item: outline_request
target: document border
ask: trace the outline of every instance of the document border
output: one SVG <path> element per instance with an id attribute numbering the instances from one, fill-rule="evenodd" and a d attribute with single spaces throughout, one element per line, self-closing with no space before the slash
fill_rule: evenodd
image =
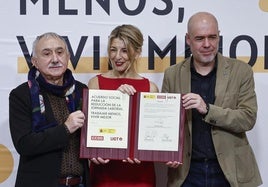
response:
<path id="1" fill-rule="evenodd" d="M 138 104 L 134 110 L 133 107 L 133 103 L 137 103 L 139 100 L 139 93 L 134 95 L 130 97 L 129 118 L 129 122 L 128 126 L 130 131 L 128 138 L 128 145 L 126 149 L 118 148 L 99 148 L 87 147 L 87 132 L 88 126 L 87 122 L 88 114 L 88 100 L 89 102 L 88 95 L 89 89 L 83 89 L 83 97 L 82 110 L 86 116 L 85 123 L 81 129 L 80 146 L 80 158 L 93 158 L 100 157 L 105 159 L 118 160 L 122 160 L 128 158 L 128 157 L 132 159 L 135 158 L 139 159 L 141 161 L 150 161 L 161 162 L 174 161 L 183 162 L 183 158 L 184 134 L 184 130 L 186 114 L 185 109 L 181 106 L 180 113 L 179 136 L 178 151 L 165 151 L 143 150 L 138 150 L 138 122 L 135 124 L 133 124 L 133 119 L 136 118 L 134 121 L 138 121 L 139 115 L 133 116 L 133 112 L 135 109 L 138 114 Z M 167 93 L 161 93 L 164 94 L 169 94 Z M 103 89 L 99 91 L 104 91 Z"/>

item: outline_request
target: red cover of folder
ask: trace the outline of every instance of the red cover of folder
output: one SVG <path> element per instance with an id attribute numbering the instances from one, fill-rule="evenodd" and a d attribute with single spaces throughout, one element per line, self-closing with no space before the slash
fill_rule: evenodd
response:
<path id="1" fill-rule="evenodd" d="M 182 157 L 184 141 L 184 127 L 186 115 L 185 110 L 181 105 L 180 111 L 180 115 L 179 134 L 179 140 L 178 147 L 177 151 L 141 150 L 138 149 L 138 144 L 139 122 L 139 106 L 140 94 L 138 93 L 133 96 L 130 96 L 129 114 L 128 135 L 128 139 L 127 148 L 107 148 L 91 147 L 87 147 L 87 131 L 90 126 L 90 121 L 88 125 L 88 104 L 89 100 L 88 96 L 89 90 L 84 88 L 83 95 L 83 101 L 82 110 L 86 117 L 85 123 L 81 130 L 80 153 L 80 158 L 93 158 L 100 157 L 106 159 L 118 160 L 122 160 L 128 158 L 128 157 L 132 159 L 135 158 L 139 159 L 141 161 L 150 161 L 161 162 L 174 161 L 183 162 Z"/>

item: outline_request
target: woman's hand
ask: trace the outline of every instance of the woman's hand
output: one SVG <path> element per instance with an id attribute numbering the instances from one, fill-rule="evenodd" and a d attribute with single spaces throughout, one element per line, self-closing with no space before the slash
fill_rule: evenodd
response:
<path id="1" fill-rule="evenodd" d="M 129 95 L 134 95 L 136 93 L 136 89 L 131 85 L 125 84 L 121 84 L 123 85 L 119 86 L 117 90 L 122 91 L 120 92 L 125 93 Z"/>
<path id="2" fill-rule="evenodd" d="M 127 159 L 123 160 L 123 162 L 127 162 L 133 164 L 139 164 L 142 162 L 135 158 L 133 160 L 128 157 Z"/>
<path id="3" fill-rule="evenodd" d="M 167 166 L 171 168 L 176 168 L 180 165 L 183 164 L 177 161 L 170 161 L 166 163 Z"/>
<path id="4" fill-rule="evenodd" d="M 96 157 L 98 158 L 92 158 L 91 161 L 96 164 L 98 165 L 102 164 L 106 164 L 111 160 L 107 159 L 104 159 L 100 157 Z"/>

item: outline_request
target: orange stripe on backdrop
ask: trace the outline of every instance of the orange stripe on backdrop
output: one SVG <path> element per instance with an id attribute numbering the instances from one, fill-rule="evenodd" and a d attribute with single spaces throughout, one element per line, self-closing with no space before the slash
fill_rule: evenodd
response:
<path id="1" fill-rule="evenodd" d="M 104 57 L 100 58 L 100 70 L 94 70 L 93 67 L 93 57 L 81 57 L 79 61 L 75 70 L 74 69 L 70 62 L 69 64 L 69 68 L 75 73 L 102 73 L 107 71 L 108 67 L 107 58 Z M 165 57 L 164 59 L 157 57 L 154 58 L 155 62 L 154 63 L 154 70 L 148 70 L 148 58 L 146 57 L 141 57 L 137 63 L 137 71 L 140 73 L 163 73 L 166 68 L 170 66 L 170 59 L 169 57 Z M 258 57 L 253 69 L 254 72 L 268 72 L 268 69 L 264 69 L 264 57 Z M 17 67 L 18 73 L 27 73 L 29 69 L 28 68 L 26 61 L 24 57 L 19 57 Z M 239 59 L 248 62 L 248 61 L 250 57 L 241 56 L 237 58 Z M 179 62 L 183 60 L 183 57 L 177 57 L 175 62 Z"/>

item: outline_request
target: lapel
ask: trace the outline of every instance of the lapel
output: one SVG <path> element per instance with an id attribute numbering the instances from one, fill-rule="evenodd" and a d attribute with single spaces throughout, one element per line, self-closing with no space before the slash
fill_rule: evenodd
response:
<path id="1" fill-rule="evenodd" d="M 180 89 L 179 93 L 186 94 L 191 92 L 191 79 L 190 64 L 191 58 L 188 58 L 182 63 L 179 75 L 181 76 L 178 79 L 180 83 L 180 85 L 179 89 Z M 192 114 L 191 110 L 187 110 L 189 111 L 186 111 L 186 122 L 188 122 L 187 125 L 188 125 L 189 133 L 192 134 Z"/>
<path id="2" fill-rule="evenodd" d="M 219 53 L 217 55 L 218 60 L 218 64 L 216 78 L 215 96 L 215 100 L 214 104 L 218 106 L 221 106 L 224 98 L 225 93 L 227 88 L 228 82 L 230 75 L 230 67 L 225 58 Z"/>
<path id="3" fill-rule="evenodd" d="M 224 98 L 225 93 L 227 88 L 228 82 L 230 75 L 230 66 L 224 57 L 219 53 L 217 55 L 218 64 L 217 69 L 216 79 L 215 96 L 215 100 L 214 104 L 218 106 L 221 106 Z M 190 59 L 192 58 L 189 58 L 185 61 L 184 61 L 181 67 L 178 79 L 180 83 L 179 92 L 183 94 L 191 92 L 191 82 L 190 63 Z M 187 111 L 186 113 L 187 121 L 189 121 L 188 125 L 190 133 L 192 133 L 192 123 L 191 118 L 192 120 L 192 115 L 191 111 Z"/>
<path id="4" fill-rule="evenodd" d="M 190 64 L 191 58 L 188 58 L 186 61 L 185 60 L 181 66 L 179 81 L 180 81 L 180 93 L 185 94 L 190 92 L 191 90 L 191 79 Z"/>

